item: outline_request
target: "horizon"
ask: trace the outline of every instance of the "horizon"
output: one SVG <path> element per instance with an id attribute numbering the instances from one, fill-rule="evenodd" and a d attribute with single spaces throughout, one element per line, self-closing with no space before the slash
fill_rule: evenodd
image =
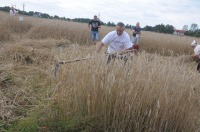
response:
<path id="1" fill-rule="evenodd" d="M 66 17 L 64 18 L 72 20 L 77 19 L 90 19 L 90 20 L 93 18 L 77 18 L 79 17 L 73 18 L 66 18 Z M 99 20 L 105 24 L 109 23 L 107 22 L 114 23 L 116 26 L 117 23 L 110 21 L 106 22 L 102 21 L 99 19 Z M 51 16 L 50 17 L 58 16 L 60 19 L 60 20 L 64 17 L 61 17 L 55 14 L 54 16 L 49 14 L 47 14 Z M 38 12 L 42 14 L 46 14 L 48 13 L 42 12 Z M 39 11 L 32 11 L 36 13 L 37 12 Z M 160 25 L 158 24 L 154 25 L 153 27 L 157 25 Z M 6 7 L 11 7 L 9 6 L 3 6 Z M 23 11 L 24 10 L 20 10 L 20 8 L 19 11 Z M 127 23 L 125 26 L 128 24 L 129 25 L 131 25 Z M 136 25 L 132 25 L 130 26 L 134 26 Z M 27 12 L 28 14 L 29 10 L 28 12 L 26 11 L 24 11 Z M 143 28 L 145 27 L 140 27 Z M 83 23 L 85 23 L 84 21 Z M 160 24 L 162 24 L 161 22 Z M 147 26 L 149 26 L 148 24 Z M 97 16 L 97 18 L 98 18 L 98 17 Z M 166 25 L 167 25 L 167 24 L 166 23 Z M 172 26 L 173 26 L 173 25 L 172 24 Z M 18 10 L 18 9 L 17 9 L 17 10 Z"/>
<path id="2" fill-rule="evenodd" d="M 46 13 L 52 16 L 56 15 L 62 17 L 73 19 L 78 18 L 87 18 L 92 19 L 94 15 L 98 15 L 100 12 L 100 20 L 106 23 L 110 21 L 116 23 L 122 21 L 125 25 L 129 24 L 135 26 L 136 22 L 140 22 L 141 27 L 143 28 L 148 25 L 149 26 L 154 26 L 160 24 L 168 25 L 167 24 L 174 26 L 177 29 L 181 30 L 185 24 L 190 27 L 192 23 L 198 24 L 200 17 L 198 14 L 199 10 L 200 3 L 199 1 L 191 0 L 190 1 L 186 0 L 175 0 L 177 1 L 171 0 L 167 1 L 157 0 L 153 1 L 143 0 L 139 1 L 133 0 L 126 0 L 122 1 L 118 0 L 110 1 L 103 1 L 105 0 L 100 1 L 82 0 L 83 1 L 77 0 L 78 1 L 60 0 L 56 1 L 54 0 L 38 2 L 32 0 L 28 0 L 25 2 L 21 0 L 9 0 L 11 1 L 2 0 L 0 7 L 1 6 L 8 6 L 10 7 L 14 5 L 18 9 L 22 10 L 22 4 L 25 4 L 25 12 L 34 11 L 38 11 L 36 12 Z M 132 7 L 130 5 L 138 5 Z"/>

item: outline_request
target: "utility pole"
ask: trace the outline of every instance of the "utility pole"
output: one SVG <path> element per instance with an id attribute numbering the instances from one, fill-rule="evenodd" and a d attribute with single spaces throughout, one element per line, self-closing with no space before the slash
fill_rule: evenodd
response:
<path id="1" fill-rule="evenodd" d="M 23 2 L 22 6 L 23 4 L 23 14 L 24 16 L 25 5 Z"/>
<path id="2" fill-rule="evenodd" d="M 25 8 L 25 4 L 23 2 L 22 6 L 23 4 L 23 11 L 22 16 L 19 17 L 19 20 L 21 24 L 21 28 L 20 35 L 20 40 L 22 38 L 22 34 L 23 24 L 24 18 L 24 14 L 25 10 L 24 12 Z"/>
<path id="3" fill-rule="evenodd" d="M 100 12 L 98 15 L 98 19 L 100 22 Z"/>

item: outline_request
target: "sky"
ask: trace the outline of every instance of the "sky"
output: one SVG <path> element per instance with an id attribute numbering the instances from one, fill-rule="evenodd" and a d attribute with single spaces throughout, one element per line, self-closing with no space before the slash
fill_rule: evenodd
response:
<path id="1" fill-rule="evenodd" d="M 198 24 L 200 27 L 200 0 L 39 0 L 41 1 L 35 0 L 0 0 L 0 7 L 16 5 L 17 9 L 23 10 L 23 4 L 25 4 L 25 11 L 35 11 L 48 14 L 53 16 L 57 15 L 60 17 L 64 17 L 73 19 L 74 18 L 88 18 L 92 19 L 94 15 L 100 15 L 100 20 L 106 23 L 110 21 L 115 23 L 120 22 L 131 25 L 135 25 L 137 21 L 140 22 L 141 27 L 145 27 L 146 25 L 150 26 L 154 26 L 160 24 L 165 24 L 173 25 L 177 29 L 182 29 L 184 25 L 188 25 L 190 27 L 191 24 L 194 23 Z"/>

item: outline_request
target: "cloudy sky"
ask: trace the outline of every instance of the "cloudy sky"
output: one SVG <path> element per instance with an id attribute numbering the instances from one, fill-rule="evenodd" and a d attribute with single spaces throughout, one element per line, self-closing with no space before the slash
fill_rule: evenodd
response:
<path id="1" fill-rule="evenodd" d="M 164 25 L 169 24 L 174 26 L 175 28 L 180 29 L 185 25 L 189 25 L 189 28 L 192 23 L 197 23 L 200 27 L 200 0 L 39 0 L 41 1 L 35 0 L 0 0 L 0 6 L 2 7 L 7 6 L 16 5 L 16 8 L 22 10 L 23 8 L 22 4 L 25 3 L 25 11 L 36 11 L 44 13 L 48 13 L 50 15 L 57 15 L 61 17 L 72 18 L 93 18 L 94 15 L 98 15 L 100 12 L 100 18 L 102 21 L 107 23 L 108 21 L 116 23 L 121 21 L 127 24 L 135 25 L 135 23 L 139 21 L 141 24 L 141 28 L 147 25 L 152 26 L 163 23 Z"/>

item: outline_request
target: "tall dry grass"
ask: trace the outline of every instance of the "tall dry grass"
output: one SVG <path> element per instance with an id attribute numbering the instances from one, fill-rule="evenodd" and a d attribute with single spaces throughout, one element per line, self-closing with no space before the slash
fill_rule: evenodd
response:
<path id="1" fill-rule="evenodd" d="M 12 17 L 7 14 L 1 12 L 1 16 L 6 19 L 1 20 L 1 24 L 2 23 L 4 28 L 8 29 L 13 32 L 20 32 L 21 30 L 29 36 L 26 37 L 33 39 L 45 39 L 49 38 L 58 39 L 67 39 L 71 41 L 73 43 L 77 43 L 87 45 L 91 44 L 90 43 L 90 32 L 86 24 L 70 22 L 66 21 L 54 20 L 43 19 L 39 18 L 27 17 L 24 18 L 23 27 L 22 29 L 19 21 L 17 17 Z M 158 53 L 158 54 L 167 56 L 172 55 L 172 54 L 176 56 L 186 54 L 192 54 L 193 52 L 191 48 L 190 47 L 190 43 L 195 39 L 198 41 L 196 42 L 200 41 L 200 39 L 198 38 L 182 36 L 170 35 L 150 32 L 142 31 L 141 39 L 140 44 L 140 48 L 150 53 Z M 100 30 L 100 41 L 109 31 L 115 30 L 114 26 L 113 28 L 111 27 L 103 26 Z M 130 29 L 126 29 L 130 36 L 132 35 L 132 31 Z"/>
<path id="2" fill-rule="evenodd" d="M 106 58 L 101 56 L 101 58 L 74 63 L 61 66 L 58 78 L 52 85 L 51 106 L 42 111 L 46 119 L 45 125 L 48 126 L 50 131 L 56 130 L 57 127 L 64 131 L 116 131 L 194 131 L 198 129 L 198 120 L 199 106 L 195 103 L 199 98 L 198 91 L 200 85 L 198 81 L 199 75 L 193 72 L 193 69 L 184 65 L 180 58 L 170 58 L 164 59 L 156 54 L 152 55 L 144 53 L 141 53 L 138 57 L 134 56 L 125 66 L 122 60 L 117 61 L 110 65 L 106 65 Z"/>
<path id="3" fill-rule="evenodd" d="M 142 31 L 141 42 L 141 50 L 143 50 L 139 56 L 133 56 L 125 66 L 123 61 L 117 60 L 107 65 L 106 63 L 107 59 L 105 55 L 101 54 L 98 57 L 94 52 L 96 47 L 86 46 L 90 44 L 90 32 L 86 24 L 76 23 L 56 20 L 52 20 L 26 17 L 24 21 L 31 25 L 24 33 L 28 33 L 22 39 L 15 41 L 9 41 L 9 39 L 2 43 L 0 50 L 0 121 L 0 131 L 90 131 L 187 131 L 198 131 L 200 125 L 199 118 L 199 84 L 199 75 L 196 71 L 196 64 L 185 59 L 185 54 L 191 54 L 190 43 L 194 38 L 186 37 L 182 37 L 146 32 Z M 18 33 L 12 25 L 18 27 L 17 18 L 12 18 L 3 12 L 2 16 L 7 18 L 0 20 L 0 24 L 7 22 L 5 26 L 10 36 L 14 38 Z M 57 61 L 78 59 L 87 57 L 96 58 L 69 64 L 61 65 L 58 71 L 57 78 L 54 77 L 55 63 Z M 101 38 L 114 28 L 102 26 L 100 33 Z M 132 30 L 125 30 L 131 35 Z M 12 21 L 9 19 L 17 19 Z"/>
<path id="4" fill-rule="evenodd" d="M 19 21 L 20 14 L 19 16 L 10 16 L 2 12 L 0 12 L 0 16 L 3 18 L 0 23 L 1 23 L 4 28 L 8 31 L 17 33 L 22 32 L 28 32 L 32 26 L 32 24 L 28 21 L 27 21 L 25 16 L 24 19 L 24 20 L 21 24 L 21 21 Z"/>
<path id="5" fill-rule="evenodd" d="M 90 32 L 88 28 L 87 29 L 87 24 L 69 22 L 54 20 L 45 20 L 42 22 L 38 23 L 38 25 L 34 26 L 30 32 L 29 33 L 29 38 L 36 39 L 42 39 L 51 38 L 58 39 L 62 38 L 70 40 L 73 43 L 77 43 L 87 45 L 91 44 L 90 43 Z M 175 56 L 186 54 L 192 54 L 193 52 L 192 48 L 190 47 L 190 43 L 195 39 L 200 42 L 200 39 L 191 37 L 181 36 L 163 34 L 144 31 L 142 31 L 141 39 L 140 44 L 140 48 L 150 53 L 157 53 L 161 55 L 168 56 L 173 54 Z M 110 31 L 115 30 L 115 28 L 113 27 L 102 26 L 100 30 L 100 40 Z M 132 32 L 130 29 L 126 29 L 126 32 L 131 36 Z"/>
<path id="6" fill-rule="evenodd" d="M 22 33 L 24 34 L 28 32 L 32 26 L 31 22 L 26 20 L 26 17 L 25 17 L 23 22 L 21 23 L 19 20 L 19 16 L 10 16 L 6 13 L 2 12 L 0 12 L 0 17 L 2 18 L 0 22 L 0 42 L 3 43 L 1 42 L 6 42 L 12 40 L 14 40 L 13 33 L 18 33 L 18 34 Z"/>
<path id="7" fill-rule="evenodd" d="M 140 40 L 140 48 L 145 51 L 151 53 L 157 53 L 161 55 L 168 56 L 174 54 L 172 55 L 177 56 L 187 54 L 191 54 L 193 53 L 193 49 L 192 49 L 190 44 L 194 39 L 198 42 L 200 42 L 200 39 L 198 38 L 193 37 L 181 36 L 169 34 L 155 33 L 156 32 L 140 31 L 142 32 Z M 132 31 L 128 30 L 128 31 L 131 36 L 132 32 L 131 34 Z"/>
<path id="8" fill-rule="evenodd" d="M 29 38 L 34 39 L 45 39 L 49 38 L 58 39 L 67 39 L 69 40 L 73 43 L 77 43 L 85 45 L 90 45 L 90 31 L 88 28 L 87 24 L 77 23 L 64 21 L 52 20 L 48 20 L 48 21 L 41 23 L 33 27 L 28 34 Z M 100 39 L 105 35 L 107 30 L 111 30 L 113 29 L 109 28 L 106 30 L 107 27 L 102 27 L 102 29 L 100 29 Z"/>
<path id="9" fill-rule="evenodd" d="M 0 24 L 0 32 L 1 30 L 0 35 L 0 43 L 7 41 L 11 39 L 11 35 L 9 31 L 3 26 L 5 25 Z"/>
<path id="10" fill-rule="evenodd" d="M 89 38 L 87 36 L 89 35 L 84 33 L 88 31 L 81 30 L 79 31 L 79 35 L 78 35 L 72 31 L 71 32 L 68 28 L 68 26 L 56 25 L 42 25 L 44 26 L 40 26 L 32 28 L 30 32 L 29 33 L 29 38 L 34 39 L 46 39 L 50 38 L 57 39 L 67 39 L 75 43 L 85 44 L 89 43 Z"/>

